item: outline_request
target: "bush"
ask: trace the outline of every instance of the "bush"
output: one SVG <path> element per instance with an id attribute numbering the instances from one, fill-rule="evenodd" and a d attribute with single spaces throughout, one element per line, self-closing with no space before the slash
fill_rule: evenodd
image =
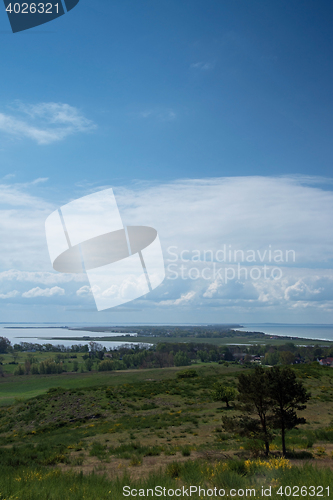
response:
<path id="1" fill-rule="evenodd" d="M 33 363 L 31 366 L 31 374 L 34 375 L 38 375 L 39 373 L 39 368 L 37 363 Z"/>
<path id="2" fill-rule="evenodd" d="M 64 371 L 62 363 L 56 363 L 52 360 L 45 360 L 40 363 L 39 368 L 39 373 L 42 374 L 59 374 L 63 372 Z"/>
<path id="3" fill-rule="evenodd" d="M 177 377 L 178 379 L 193 378 L 198 377 L 198 374 L 196 370 L 192 369 L 188 369 L 181 372 L 177 373 Z"/>
<path id="4" fill-rule="evenodd" d="M 166 469 L 166 474 L 172 478 L 177 478 L 180 476 L 182 468 L 181 464 L 177 462 L 173 462 L 169 464 L 168 465 Z"/>
<path id="5" fill-rule="evenodd" d="M 100 362 L 98 367 L 98 371 L 111 371 L 114 369 L 113 365 L 113 361 L 106 359 Z"/>
<path id="6" fill-rule="evenodd" d="M 134 456 L 133 454 L 130 460 L 130 465 L 133 466 L 137 466 L 141 464 L 141 460 L 139 456 L 134 454 Z"/>
<path id="7" fill-rule="evenodd" d="M 259 439 L 252 439 L 254 438 L 247 440 L 244 446 L 244 450 L 250 451 L 253 457 L 257 457 L 262 453 L 263 453 L 265 449 L 265 445 L 263 441 Z"/>
<path id="8" fill-rule="evenodd" d="M 22 365 L 17 365 L 19 366 L 15 369 L 14 374 L 15 375 L 20 376 L 18 375 L 23 375 L 25 374 L 25 370 Z"/>
<path id="9" fill-rule="evenodd" d="M 49 389 L 48 388 L 47 394 L 62 393 L 66 392 L 66 389 L 62 387 L 53 387 Z"/>
<path id="10" fill-rule="evenodd" d="M 85 361 L 85 367 L 87 371 L 91 371 L 93 364 L 93 360 L 91 358 L 87 358 Z"/>
<path id="11" fill-rule="evenodd" d="M 182 450 L 182 455 L 185 457 L 187 457 L 191 455 L 191 450 L 189 446 L 184 446 Z"/>
<path id="12" fill-rule="evenodd" d="M 236 389 L 232 387 L 224 385 L 220 383 L 216 383 L 214 386 L 214 390 L 212 394 L 212 397 L 214 401 L 219 401 L 224 402 L 226 403 L 226 407 L 229 407 L 229 402 L 230 402 L 236 399 L 237 395 L 238 394 Z"/>

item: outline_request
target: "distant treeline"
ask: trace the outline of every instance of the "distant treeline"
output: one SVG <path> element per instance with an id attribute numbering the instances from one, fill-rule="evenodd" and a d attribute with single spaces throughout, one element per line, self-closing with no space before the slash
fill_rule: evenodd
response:
<path id="1" fill-rule="evenodd" d="M 188 337 L 197 338 L 224 338 L 247 337 L 257 337 L 265 337 L 265 334 L 261 332 L 247 332 L 234 330 L 230 329 L 224 330 L 218 329 L 214 330 L 214 329 L 197 328 L 194 330 L 178 329 L 170 330 L 172 331 L 165 330 L 157 332 L 152 332 L 148 335 L 159 337 L 184 338 Z"/>
<path id="2" fill-rule="evenodd" d="M 135 332 L 140 336 L 168 337 L 175 338 L 193 337 L 194 338 L 220 338 L 246 336 L 253 337 L 258 337 L 265 336 L 265 334 L 261 332 L 250 332 L 236 331 L 241 325 L 209 325 L 205 326 L 167 326 L 159 327 L 155 326 L 137 327 L 121 327 L 117 328 L 103 327 L 84 327 L 77 330 L 98 333 L 102 332 L 105 333 L 131 333 Z"/>
<path id="3" fill-rule="evenodd" d="M 0 337 L 0 352 L 10 354 L 14 360 L 10 364 L 18 364 L 15 374 L 42 374 L 96 370 L 103 371 L 170 367 L 175 366 L 186 366 L 198 362 L 239 363 L 247 365 L 254 363 L 269 365 L 286 365 L 308 363 L 324 358 L 333 357 L 333 347 L 322 347 L 318 345 L 298 346 L 291 341 L 279 346 L 266 345 L 232 346 L 218 346 L 206 343 L 191 342 L 185 343 L 161 342 L 152 346 L 134 344 L 108 350 L 100 344 L 92 341 L 85 345 L 75 345 L 69 346 L 46 344 L 39 344 L 23 342 L 12 346 L 8 339 Z M 39 359 L 39 353 L 50 353 L 50 358 Z M 24 362 L 19 360 L 23 357 Z"/>
<path id="4" fill-rule="evenodd" d="M 19 344 L 14 344 L 13 350 L 19 352 L 32 352 L 36 351 L 41 352 L 47 352 L 80 353 L 84 353 L 89 352 L 89 344 L 82 345 L 80 344 L 68 346 L 60 345 L 55 345 L 47 343 L 43 344 L 26 342 L 22 342 Z"/>

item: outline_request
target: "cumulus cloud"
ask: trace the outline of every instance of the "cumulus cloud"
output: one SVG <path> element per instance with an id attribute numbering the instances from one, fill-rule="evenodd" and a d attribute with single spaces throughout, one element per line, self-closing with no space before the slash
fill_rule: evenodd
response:
<path id="1" fill-rule="evenodd" d="M 45 297 L 49 297 L 65 295 L 65 290 L 62 288 L 56 286 L 56 287 L 42 289 L 39 287 L 34 288 L 22 294 L 22 297 L 27 298 Z"/>
<path id="2" fill-rule="evenodd" d="M 286 300 L 297 301 L 314 301 L 333 300 L 333 279 L 329 277 L 322 277 L 317 276 L 313 277 L 305 277 L 296 281 L 293 285 L 289 286 L 285 289 L 285 296 Z"/>
<path id="3" fill-rule="evenodd" d="M 76 108 L 64 103 L 47 102 L 33 105 L 29 104 L 18 103 L 16 107 L 11 110 L 11 114 L 0 112 L 0 131 L 5 134 L 17 138 L 27 138 L 36 142 L 40 145 L 44 145 L 63 140 L 70 135 L 81 132 L 87 132 L 92 130 L 97 127 L 92 121 L 83 116 L 81 112 Z"/>
<path id="4" fill-rule="evenodd" d="M 166 306 L 171 306 L 188 305 L 194 298 L 197 292 L 193 291 L 189 291 L 189 292 L 182 294 L 178 299 L 172 300 L 167 300 L 159 302 L 159 305 Z"/>
<path id="5" fill-rule="evenodd" d="M 214 299 L 219 299 L 223 298 L 228 299 L 233 299 L 254 300 L 259 299 L 259 294 L 255 287 L 255 284 L 250 280 L 248 281 L 232 280 L 225 284 L 221 279 L 217 279 L 209 284 L 208 288 L 203 292 L 203 298 Z"/>
<path id="6" fill-rule="evenodd" d="M 299 177 L 248 177 L 184 180 L 161 184 L 138 183 L 132 189 L 119 187 L 114 190 L 124 225 L 148 225 L 158 230 L 164 254 L 167 277 L 163 284 L 139 302 L 147 307 L 172 306 L 176 309 L 187 304 L 194 310 L 228 308 L 237 311 L 253 311 L 257 308 L 269 311 L 303 310 L 305 304 L 319 315 L 332 309 L 333 272 L 332 267 L 333 234 L 330 230 L 333 211 L 333 192 L 322 188 L 323 180 Z M 79 290 L 73 290 L 75 301 L 92 295 L 84 275 L 53 274 L 45 240 L 44 223 L 47 216 L 57 207 L 36 196 L 32 196 L 28 185 L 4 185 L 0 186 L 0 270 L 0 281 L 5 285 L 7 281 L 16 285 L 2 291 L 3 296 L 18 284 L 28 282 L 49 286 L 65 283 L 72 286 L 81 281 L 85 281 Z M 181 264 L 188 270 L 192 267 L 212 269 L 213 265 L 235 267 L 235 262 L 218 262 L 217 252 L 224 249 L 230 250 L 255 251 L 255 262 L 243 262 L 244 267 L 262 266 L 265 261 L 270 267 L 277 266 L 284 272 L 281 279 L 234 279 L 227 283 L 207 271 L 208 279 L 170 279 L 174 271 L 179 272 Z M 112 281 L 100 292 L 114 297 L 131 293 L 131 284 Z M 295 259 L 269 262 L 269 251 L 295 251 Z M 86 186 L 80 196 L 88 194 Z M 187 262 L 181 260 L 182 251 Z M 208 256 L 205 261 L 205 250 Z"/>
<path id="7" fill-rule="evenodd" d="M 86 285 L 84 286 L 83 286 L 75 292 L 78 297 L 80 297 L 92 296 L 92 290 L 90 286 Z"/>
<path id="8" fill-rule="evenodd" d="M 49 261 L 45 237 L 44 223 L 46 218 L 56 207 L 40 197 L 29 194 L 30 186 L 0 184 L 0 269 L 4 270 L 13 269 L 40 270 L 49 268 Z"/>
<path id="9" fill-rule="evenodd" d="M 19 292 L 17 290 L 13 290 L 13 291 L 2 294 L 0 294 L 0 299 L 6 299 L 13 298 L 19 295 Z"/>
<path id="10" fill-rule="evenodd" d="M 192 63 L 190 66 L 191 69 L 206 71 L 214 69 L 215 65 L 215 63 L 213 62 L 205 62 L 199 61 L 201 62 Z"/>
<path id="11" fill-rule="evenodd" d="M 181 180 L 156 186 L 138 185 L 137 189 L 115 189 L 116 198 L 124 221 L 127 225 L 146 224 L 158 229 L 163 245 L 166 259 L 172 259 L 167 247 L 173 246 L 173 252 L 179 256 L 182 250 L 219 251 L 226 244 L 228 249 L 253 250 L 262 254 L 266 250 L 280 250 L 284 253 L 289 250 L 294 250 L 296 255 L 296 264 L 307 262 L 328 262 L 332 259 L 333 233 L 329 230 L 333 213 L 333 192 L 309 185 L 307 177 L 305 185 L 301 177 L 283 177 L 279 178 L 252 176 L 209 179 Z"/>

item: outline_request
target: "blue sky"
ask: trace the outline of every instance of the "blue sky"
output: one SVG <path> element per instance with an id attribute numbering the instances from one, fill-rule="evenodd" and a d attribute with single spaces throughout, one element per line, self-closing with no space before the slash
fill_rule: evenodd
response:
<path id="1" fill-rule="evenodd" d="M 12 34 L 4 8 L 0 12 L 1 73 L 0 114 L 1 244 L 0 257 L 0 306 L 4 320 L 101 322 L 170 321 L 171 312 L 175 322 L 240 322 L 251 321 L 332 322 L 333 300 L 331 240 L 332 194 L 332 28 L 333 6 L 330 1 L 278 2 L 250 1 L 139 1 L 81 0 L 76 8 L 57 20 L 25 32 Z M 62 204 L 105 187 L 114 187 L 128 225 L 134 218 L 158 228 L 165 256 L 169 245 L 182 249 L 219 249 L 225 244 L 244 249 L 297 248 L 297 262 L 286 267 L 281 283 L 234 280 L 230 283 L 170 280 L 144 299 L 134 301 L 126 308 L 101 314 L 95 313 L 92 299 L 76 292 L 88 284 L 49 276 L 37 280 L 37 273 L 52 273 L 43 232 L 46 216 Z"/>

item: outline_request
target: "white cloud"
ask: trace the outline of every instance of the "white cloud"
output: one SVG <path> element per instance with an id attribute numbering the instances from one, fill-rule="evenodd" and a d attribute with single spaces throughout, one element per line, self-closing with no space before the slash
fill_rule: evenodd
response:
<path id="1" fill-rule="evenodd" d="M 236 279 L 234 279 L 225 283 L 219 279 L 214 280 L 204 292 L 202 296 L 209 299 L 230 299 L 234 300 L 238 299 L 247 300 L 255 300 L 259 299 L 259 295 L 256 289 L 255 284 L 252 280 L 245 281 Z"/>
<path id="2" fill-rule="evenodd" d="M 201 70 L 202 71 L 206 71 L 214 69 L 215 65 L 215 63 L 213 62 L 202 62 L 202 61 L 200 62 L 192 63 L 190 66 L 191 69 Z"/>
<path id="3" fill-rule="evenodd" d="M 303 278 L 296 281 L 293 285 L 289 286 L 285 289 L 285 296 L 286 300 L 297 301 L 314 301 L 333 300 L 333 279 L 330 277 L 321 277 L 317 276 L 311 277 L 307 276 Z"/>
<path id="4" fill-rule="evenodd" d="M 204 291 L 203 297 L 212 298 L 217 294 L 219 289 L 222 285 L 222 283 L 221 281 L 217 279 L 210 284 L 205 292 Z"/>
<path id="5" fill-rule="evenodd" d="M 180 261 L 180 251 L 187 250 L 184 257 L 191 259 L 193 250 L 212 250 L 214 254 L 225 246 L 246 251 L 251 249 L 262 254 L 269 249 L 296 250 L 296 262 L 282 263 L 283 278 L 279 280 L 234 280 L 226 284 L 213 276 L 208 280 L 168 279 L 144 299 L 145 308 L 173 306 L 175 310 L 186 304 L 194 311 L 227 308 L 235 314 L 243 311 L 252 312 L 257 310 L 278 311 L 277 318 L 283 318 L 285 311 L 303 311 L 306 303 L 312 312 L 310 322 L 330 321 L 319 316 L 332 309 L 333 278 L 332 263 L 333 233 L 330 229 L 333 212 L 333 191 L 322 189 L 323 179 L 314 178 L 314 186 L 308 177 L 240 177 L 208 179 L 183 180 L 162 184 L 139 183 L 131 189 L 121 187 L 114 190 L 124 225 L 148 225 L 158 230 L 164 253 L 167 274 L 170 278 L 168 267 L 171 263 L 178 272 L 181 264 L 188 269 L 211 267 L 211 262 Z M 30 193 L 30 189 L 41 189 L 31 184 L 0 185 L 0 282 L 6 287 L 6 282 L 15 284 L 0 291 L 4 295 L 13 288 L 22 291 L 19 284 L 29 282 L 50 287 L 66 283 L 66 288 L 71 287 L 68 297 L 77 301 L 91 294 L 86 275 L 69 275 L 52 272 L 45 237 L 44 223 L 48 215 L 58 207 Z M 114 287 L 115 283 L 111 283 L 105 293 L 125 295 L 132 285 L 129 281 L 122 289 Z M 176 263 L 168 250 L 170 246 L 176 255 Z M 79 290 L 73 289 L 77 282 L 84 282 Z M 254 266 L 264 265 L 257 256 Z M 86 188 L 76 198 L 88 193 Z M 219 266 L 224 267 L 230 264 L 221 262 Z"/>
<path id="6" fill-rule="evenodd" d="M 195 295 L 195 293 L 196 292 L 192 291 L 186 294 L 180 295 L 182 296 L 178 299 L 174 301 L 174 305 L 189 304 L 187 303 L 191 302 Z"/>
<path id="7" fill-rule="evenodd" d="M 22 297 L 27 298 L 45 297 L 49 297 L 65 295 L 65 290 L 62 288 L 55 286 L 57 287 L 42 289 L 39 287 L 34 288 L 22 294 Z"/>
<path id="8" fill-rule="evenodd" d="M 13 291 L 3 294 L 0 294 L 0 299 L 5 299 L 17 297 L 15 296 L 19 295 L 19 292 L 17 290 L 13 290 Z"/>
<path id="9" fill-rule="evenodd" d="M 39 197 L 29 194 L 30 186 L 18 185 L 0 185 L 0 268 L 5 270 L 12 269 L 43 270 L 50 269 L 49 259 L 45 237 L 44 223 L 47 217 L 56 207 Z"/>
<path id="10" fill-rule="evenodd" d="M 92 291 L 90 286 L 84 285 L 86 286 L 81 287 L 80 289 L 76 291 L 76 295 L 80 297 L 90 296 L 92 295 Z"/>
<path id="11" fill-rule="evenodd" d="M 68 136 L 75 133 L 92 131 L 96 126 L 94 123 L 83 116 L 78 109 L 67 104 L 49 102 L 51 103 L 41 103 L 34 105 L 25 105 L 19 102 L 13 110 L 11 114 L 0 113 L 0 131 L 8 135 L 18 138 L 27 138 L 32 140 L 41 145 L 45 145 L 62 140 Z"/>
<path id="12" fill-rule="evenodd" d="M 8 281 L 25 282 L 48 284 L 63 283 L 86 281 L 86 276 L 83 274 L 69 274 L 63 273 L 35 271 L 36 272 L 27 271 L 23 271 L 12 269 L 11 270 L 0 272 L 0 282 Z"/>
<path id="13" fill-rule="evenodd" d="M 50 179 L 48 178 L 38 178 L 31 182 L 32 185 L 35 185 L 47 182 Z"/>
<path id="14" fill-rule="evenodd" d="M 332 257 L 333 239 L 333 232 L 329 230 L 333 214 L 333 192 L 323 190 L 316 186 L 303 185 L 302 178 L 278 178 L 253 176 L 209 179 L 181 180 L 156 186 L 138 185 L 137 189 L 115 189 L 115 194 L 124 222 L 129 225 L 146 224 L 158 229 L 165 253 L 166 259 L 171 258 L 167 250 L 169 246 L 177 247 L 173 251 L 179 255 L 182 250 L 211 250 L 215 252 L 223 248 L 224 244 L 231 245 L 231 249 L 251 250 L 263 252 L 271 247 L 274 250 L 295 250 L 297 265 L 306 262 L 316 263 L 329 261 Z"/>
<path id="15" fill-rule="evenodd" d="M 189 291 L 189 292 L 182 294 L 178 299 L 174 300 L 168 300 L 159 302 L 159 305 L 166 306 L 171 306 L 188 305 L 194 298 L 197 292 L 193 291 Z"/>

